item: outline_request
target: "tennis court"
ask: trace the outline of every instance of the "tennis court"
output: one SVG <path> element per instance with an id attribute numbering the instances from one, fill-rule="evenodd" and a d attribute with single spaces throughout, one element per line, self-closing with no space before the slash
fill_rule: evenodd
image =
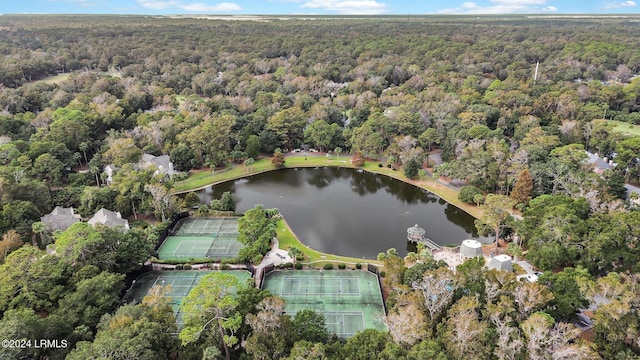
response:
<path id="1" fill-rule="evenodd" d="M 238 236 L 237 225 L 237 218 L 185 218 L 176 224 L 158 250 L 158 257 L 162 260 L 219 260 L 237 257 L 239 250 L 244 246 L 237 240 Z"/>
<path id="2" fill-rule="evenodd" d="M 170 298 L 169 304 L 173 308 L 179 328 L 183 323 L 179 309 L 182 300 L 198 283 L 202 277 L 213 272 L 220 272 L 233 275 L 243 284 L 252 277 L 250 272 L 245 270 L 218 270 L 214 271 L 192 270 L 185 270 L 183 271 L 155 271 L 147 273 L 138 278 L 132 286 L 131 290 L 126 294 L 125 299 L 128 301 L 142 301 L 152 287 L 157 286 L 170 286 L 169 291 L 166 296 Z"/>
<path id="3" fill-rule="evenodd" d="M 172 230 L 170 235 L 185 236 L 213 236 L 213 237 L 224 234 L 235 235 L 237 236 L 237 218 L 192 218 L 190 217 L 180 220 Z"/>
<path id="4" fill-rule="evenodd" d="M 365 329 L 370 328 L 386 331 L 382 318 L 385 314 L 381 292 L 376 275 L 365 271 L 338 270 L 322 271 L 273 271 L 265 276 L 263 288 L 269 290 L 272 294 L 280 296 L 286 300 L 286 312 L 293 315 L 299 310 L 312 309 L 324 315 L 328 331 L 342 338 L 348 338 Z"/>

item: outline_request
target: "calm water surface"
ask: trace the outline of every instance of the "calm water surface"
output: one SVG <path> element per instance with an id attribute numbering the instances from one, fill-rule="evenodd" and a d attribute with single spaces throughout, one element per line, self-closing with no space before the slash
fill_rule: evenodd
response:
<path id="1" fill-rule="evenodd" d="M 355 170 L 329 167 L 329 168 L 284 169 L 221 184 L 201 190 L 198 194 L 206 204 L 226 191 L 231 191 L 236 198 L 238 211 L 244 211 L 262 203 L 267 208 L 278 208 L 301 241 L 311 248 L 328 253 L 353 257 L 374 259 L 379 253 L 393 247 L 403 256 L 409 251 L 415 251 L 415 245 L 406 241 L 406 229 L 417 224 L 426 230 L 426 236 L 439 244 L 460 244 L 464 239 L 473 238 L 489 243 L 489 238 L 477 237 L 473 217 L 430 192 L 388 177 Z"/>

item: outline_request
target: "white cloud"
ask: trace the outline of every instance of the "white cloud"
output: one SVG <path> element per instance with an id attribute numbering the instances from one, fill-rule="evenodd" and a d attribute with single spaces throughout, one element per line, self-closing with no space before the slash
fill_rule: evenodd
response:
<path id="1" fill-rule="evenodd" d="M 203 2 L 187 3 L 177 0 L 137 0 L 140 5 L 146 8 L 154 10 L 164 10 L 174 8 L 190 12 L 236 12 L 241 10 L 240 6 L 234 3 L 225 2 L 212 5 Z"/>
<path id="2" fill-rule="evenodd" d="M 79 0 L 49 0 L 47 1 L 60 2 L 68 2 L 76 4 L 77 6 L 84 7 L 92 7 L 97 6 L 99 5 L 95 2 L 102 2 L 100 1 L 99 1 Z"/>
<path id="3" fill-rule="evenodd" d="M 557 12 L 559 10 L 554 6 L 544 6 L 547 2 L 547 0 L 490 0 L 491 4 L 487 6 L 481 5 L 474 2 L 466 2 L 456 7 L 443 9 L 437 12 L 439 13 L 446 14 L 498 14 L 521 13 Z"/>
<path id="4" fill-rule="evenodd" d="M 637 6 L 636 2 L 629 0 L 628 1 L 614 2 L 610 2 L 605 4 L 605 8 L 609 9 L 622 8 L 636 7 Z"/>
<path id="5" fill-rule="evenodd" d="M 374 0 L 351 0 L 347 1 L 333 0 L 310 0 L 301 5 L 302 8 L 321 9 L 339 14 L 349 14 L 370 15 L 381 14 L 388 11 L 388 5 Z"/>

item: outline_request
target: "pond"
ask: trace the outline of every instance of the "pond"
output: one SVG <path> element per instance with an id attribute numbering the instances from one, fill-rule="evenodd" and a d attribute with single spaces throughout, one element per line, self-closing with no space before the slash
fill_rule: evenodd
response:
<path id="1" fill-rule="evenodd" d="M 375 259 L 378 253 L 394 247 L 402 257 L 409 251 L 415 251 L 415 245 L 406 241 L 407 229 L 417 224 L 426 230 L 426 236 L 440 245 L 452 244 L 459 245 L 464 239 L 473 238 L 483 242 L 490 242 L 490 238 L 478 237 L 472 216 L 425 190 L 389 177 L 347 168 L 315 168 L 283 169 L 220 184 L 200 190 L 198 194 L 206 205 L 226 191 L 233 193 L 237 203 L 237 210 L 244 211 L 262 203 L 267 208 L 278 208 L 300 240 L 313 249 L 327 253 L 350 257 Z"/>

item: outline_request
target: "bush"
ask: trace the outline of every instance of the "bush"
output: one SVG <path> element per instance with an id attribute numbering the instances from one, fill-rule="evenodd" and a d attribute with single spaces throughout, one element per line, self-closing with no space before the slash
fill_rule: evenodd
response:
<path id="1" fill-rule="evenodd" d="M 418 175 L 418 173 L 421 168 L 421 163 L 416 159 L 411 159 L 405 163 L 404 166 L 404 174 L 407 178 L 411 179 L 415 179 Z"/>
<path id="2" fill-rule="evenodd" d="M 230 270 L 231 268 L 232 267 L 228 264 L 223 263 L 223 264 L 220 265 L 220 270 Z"/>
<path id="3" fill-rule="evenodd" d="M 338 268 L 343 270 L 344 269 L 346 268 L 346 265 L 342 263 L 340 263 L 339 265 L 338 263 Z"/>
<path id="4" fill-rule="evenodd" d="M 458 195 L 458 199 L 463 202 L 469 204 L 475 204 L 474 199 L 475 195 L 482 195 L 482 193 L 477 187 L 469 185 L 462 187 Z"/>
<path id="5" fill-rule="evenodd" d="M 90 173 L 72 173 L 68 174 L 68 179 L 72 187 L 77 187 L 95 185 L 95 181 Z"/>
<path id="6" fill-rule="evenodd" d="M 387 164 L 387 168 L 392 168 L 392 165 L 391 164 Z"/>
<path id="7" fill-rule="evenodd" d="M 329 263 L 325 264 L 323 268 L 326 270 L 332 270 L 333 268 L 333 264 Z"/>
<path id="8" fill-rule="evenodd" d="M 356 263 L 355 267 L 357 268 L 355 269 L 362 269 L 362 264 L 360 263 Z"/>
<path id="9" fill-rule="evenodd" d="M 261 254 L 256 254 L 252 259 L 252 263 L 257 265 L 260 264 L 263 259 L 263 255 Z"/>
<path id="10" fill-rule="evenodd" d="M 303 267 L 302 263 L 296 263 L 295 265 L 295 269 L 300 270 L 303 268 Z"/>
<path id="11" fill-rule="evenodd" d="M 177 264 L 175 267 L 176 270 L 183 270 L 184 267 L 183 264 Z"/>
<path id="12" fill-rule="evenodd" d="M 185 264 L 184 266 L 183 264 L 183 269 L 186 270 L 190 270 L 192 269 L 192 265 L 190 264 Z"/>
<path id="13" fill-rule="evenodd" d="M 386 276 L 386 272 L 384 271 L 380 271 L 379 276 L 380 274 L 380 277 L 384 278 Z"/>
<path id="14" fill-rule="evenodd" d="M 352 158 L 352 165 L 353 165 L 357 167 L 361 167 L 363 166 L 365 161 L 361 154 L 356 152 Z"/>
<path id="15" fill-rule="evenodd" d="M 185 180 L 188 178 L 189 174 L 186 172 L 180 172 L 178 173 L 173 175 L 171 179 L 176 182 L 179 181 Z"/>
<path id="16" fill-rule="evenodd" d="M 378 167 L 381 168 L 383 167 L 383 164 L 382 163 L 378 163 Z"/>

